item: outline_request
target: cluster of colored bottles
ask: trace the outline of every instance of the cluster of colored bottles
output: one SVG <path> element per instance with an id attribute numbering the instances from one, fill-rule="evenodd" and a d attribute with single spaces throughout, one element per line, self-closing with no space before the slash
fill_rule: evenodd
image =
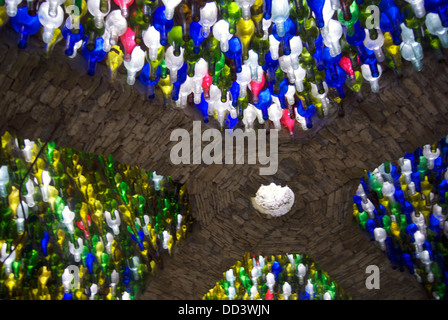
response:
<path id="1" fill-rule="evenodd" d="M 410 61 L 417 71 L 422 70 L 423 45 L 433 48 L 439 60 L 444 58 L 442 49 L 448 47 L 448 14 L 446 1 L 434 0 L 275 0 L 219 0 L 214 1 L 182 0 L 56 0 L 36 1 L 6 0 L 0 2 L 0 8 L 4 8 L 14 29 L 20 34 L 19 47 L 25 48 L 28 36 L 36 33 L 42 28 L 42 37 L 48 51 L 63 36 L 66 56 L 74 57 L 79 49 L 88 63 L 88 73 L 94 75 L 97 62 L 105 60 L 110 72 L 111 82 L 116 76 L 116 70 L 123 64 L 127 71 L 127 83 L 133 85 L 137 79 L 147 87 L 149 97 L 153 98 L 156 85 L 161 89 L 166 103 L 174 100 L 177 106 L 183 108 L 190 106 L 202 114 L 205 122 L 214 116 L 222 127 L 232 128 L 241 123 L 250 131 L 256 118 L 261 125 L 270 120 L 276 129 L 287 128 L 292 136 L 297 121 L 303 130 L 313 127 L 313 118 L 326 116 L 331 105 L 344 99 L 348 87 L 362 100 L 361 89 L 363 82 L 368 82 L 375 93 L 379 91 L 379 79 L 385 66 L 390 67 L 400 76 L 402 72 L 402 59 Z"/>
<path id="2" fill-rule="evenodd" d="M 246 253 L 242 260 L 238 261 L 228 270 L 223 274 L 223 278 L 216 283 L 215 287 L 211 289 L 204 295 L 203 300 L 350 300 L 350 297 L 330 278 L 326 272 L 321 269 L 305 254 L 291 254 L 270 256 L 252 255 Z"/>
<path id="3" fill-rule="evenodd" d="M 328 113 L 328 108 L 335 103 L 343 111 L 340 102 L 346 97 L 346 87 L 362 99 L 361 88 L 364 82 L 369 83 L 372 91 L 379 92 L 379 80 L 385 66 L 390 67 L 400 76 L 402 72 L 402 60 L 410 61 L 417 71 L 422 70 L 423 46 L 434 49 L 439 60 L 444 58 L 442 49 L 448 47 L 448 3 L 440 0 L 275 0 L 202 0 L 56 0 L 36 1 L 6 0 L 1 2 L 5 8 L 13 28 L 20 34 L 19 47 L 26 47 L 27 37 L 43 29 L 42 36 L 47 48 L 51 48 L 62 36 L 66 42 L 65 53 L 73 58 L 79 48 L 88 63 L 88 74 L 94 74 L 96 63 L 106 60 L 112 81 L 121 65 L 127 69 L 127 83 L 133 85 L 137 78 L 147 87 L 149 97 L 153 97 L 156 85 L 161 89 L 166 103 L 173 100 L 182 108 L 190 106 L 202 114 L 206 123 L 213 116 L 218 119 L 220 127 L 232 129 L 241 121 L 247 130 L 251 130 L 250 120 L 256 118 L 261 125 L 270 120 L 278 130 L 285 126 L 292 135 L 297 121 L 303 130 L 311 128 L 315 117 L 324 118 Z"/>
<path id="4" fill-rule="evenodd" d="M 0 173 L 0 299 L 11 300 L 116 300 L 135 299 L 162 265 L 163 259 L 180 245 L 188 232 L 192 219 L 185 186 L 173 182 L 170 178 L 115 162 L 112 158 L 77 152 L 69 148 L 58 148 L 52 143 L 19 139 L 6 132 L 1 138 Z"/>
<path id="5" fill-rule="evenodd" d="M 448 136 L 437 143 L 419 148 L 413 153 L 407 153 L 395 164 L 388 162 L 382 164 L 372 172 L 366 172 L 354 196 L 353 214 L 355 219 L 370 236 L 371 240 L 376 242 L 392 262 L 394 268 L 402 271 L 407 270 L 416 277 L 419 282 L 423 284 L 434 299 L 448 299 L 448 222 L 447 218 L 448 164 Z"/>

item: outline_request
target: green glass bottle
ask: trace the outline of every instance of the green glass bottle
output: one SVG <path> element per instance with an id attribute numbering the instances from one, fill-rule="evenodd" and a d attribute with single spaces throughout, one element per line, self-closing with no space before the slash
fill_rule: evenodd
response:
<path id="1" fill-rule="evenodd" d="M 359 15 L 359 10 L 358 5 L 356 1 L 352 1 L 351 3 L 347 0 L 341 0 L 341 9 L 338 13 L 338 19 L 342 25 L 344 25 L 347 29 L 347 34 L 349 35 L 353 35 L 354 33 L 354 24 L 358 21 Z M 342 1 L 344 1 L 347 5 L 350 4 L 349 6 L 349 10 L 344 9 L 345 13 L 342 9 Z M 349 18 L 349 20 L 345 20 L 345 18 Z"/>
<path id="2" fill-rule="evenodd" d="M 280 92 L 280 83 L 284 80 L 285 76 L 284 72 L 280 69 L 282 68 L 278 68 L 275 72 L 275 80 L 273 83 L 273 93 L 278 95 Z"/>
<path id="3" fill-rule="evenodd" d="M 104 26 L 100 29 L 97 28 L 94 21 L 93 16 L 89 16 L 86 20 L 84 27 L 85 33 L 88 39 L 87 40 L 87 48 L 90 50 L 94 50 L 95 46 L 96 38 L 102 36 L 104 33 Z"/>
<path id="4" fill-rule="evenodd" d="M 411 5 L 412 4 L 408 4 L 404 6 L 400 10 L 403 17 L 403 21 L 406 26 L 406 27 L 410 28 L 413 32 L 415 40 L 416 41 L 421 43 L 423 40 L 424 35 L 423 30 L 423 26 L 425 22 L 425 18 L 417 18 Z"/>
<path id="5" fill-rule="evenodd" d="M 342 37 L 341 40 L 342 54 L 349 59 L 352 67 L 353 71 L 357 71 L 361 72 L 360 65 L 358 61 L 358 53 L 355 47 L 354 47 L 348 43 L 345 39 L 345 37 Z"/>
<path id="6" fill-rule="evenodd" d="M 184 61 L 188 64 L 188 68 L 187 72 L 188 76 L 193 77 L 194 75 L 195 65 L 197 61 L 201 58 L 203 53 L 203 49 L 201 45 L 199 52 L 197 53 L 194 52 L 194 45 L 193 40 L 189 40 L 188 42 L 185 42 L 184 55 Z"/>
<path id="7" fill-rule="evenodd" d="M 302 0 L 291 0 L 290 3 L 291 10 L 290 11 L 290 17 L 296 24 L 297 28 L 296 35 L 303 37 L 306 35 L 306 22 L 310 16 L 310 12 L 311 12 L 306 1 Z"/>
<path id="8" fill-rule="evenodd" d="M 322 70 L 318 70 L 316 67 L 315 72 L 315 82 L 319 94 L 323 94 L 325 93 L 325 89 L 323 84 L 325 80 L 325 72 Z"/>
<path id="9" fill-rule="evenodd" d="M 145 0 L 137 0 L 136 3 L 137 10 L 141 12 L 142 18 L 145 24 L 152 25 L 153 21 L 153 14 L 156 9 L 158 5 L 157 1 Z"/>
<path id="10" fill-rule="evenodd" d="M 214 76 L 216 70 L 215 66 L 221 58 L 220 42 L 213 37 L 208 37 L 204 42 L 203 50 L 204 54 L 204 58 L 208 65 L 208 72 L 210 76 Z"/>
<path id="11" fill-rule="evenodd" d="M 314 102 L 312 98 L 311 89 L 311 84 L 308 80 L 304 80 L 304 90 L 300 93 L 299 97 L 300 96 L 304 99 L 303 108 L 304 110 L 308 110 L 308 108 L 309 106 L 314 104 Z"/>
<path id="12" fill-rule="evenodd" d="M 251 7 L 251 18 L 254 24 L 254 35 L 259 38 L 263 37 L 263 21 L 262 23 L 263 17 L 263 0 L 255 0 L 254 4 Z"/>
<path id="13" fill-rule="evenodd" d="M 304 34 L 301 35 L 302 40 L 304 44 L 304 48 L 306 47 L 308 51 L 311 55 L 315 54 L 316 50 L 315 42 L 316 40 L 319 36 L 319 30 L 316 25 L 314 18 L 310 18 L 305 21 L 305 30 Z"/>
<path id="14" fill-rule="evenodd" d="M 315 61 L 313 57 L 309 51 L 305 47 L 302 49 L 302 53 L 299 58 L 299 62 L 302 68 L 305 69 L 306 73 L 306 80 L 312 82 L 316 82 L 315 77 L 315 70 L 316 68 Z"/>
<path id="15" fill-rule="evenodd" d="M 361 89 L 364 81 L 364 78 L 362 77 L 362 73 L 358 71 L 354 71 L 355 76 L 355 80 L 353 81 L 350 80 L 350 78 L 347 78 L 346 83 L 345 83 L 348 88 L 355 93 L 358 102 L 362 102 L 363 98 Z"/>
<path id="16" fill-rule="evenodd" d="M 185 3 L 181 3 L 176 7 L 174 16 L 175 26 L 180 26 L 182 29 L 182 37 L 184 42 L 188 42 L 191 39 L 190 34 L 189 27 L 192 21 L 192 16 L 190 8 Z"/>
<path id="17" fill-rule="evenodd" d="M 154 60 L 149 59 L 148 55 L 149 53 L 150 52 L 146 52 L 147 56 L 147 61 L 149 61 L 150 67 L 150 72 L 149 79 L 152 81 L 156 80 L 157 76 L 157 69 L 164 59 L 165 55 L 165 48 L 166 47 L 162 46 L 158 49 L 157 56 L 158 57 Z"/>
<path id="18" fill-rule="evenodd" d="M 366 230 L 366 223 L 369 217 L 368 216 L 367 212 L 363 211 L 359 213 L 358 218 L 359 218 L 359 222 L 363 230 Z"/>
<path id="19" fill-rule="evenodd" d="M 350 0 L 339 0 L 340 4 L 340 11 L 338 14 L 338 18 L 340 14 L 343 17 L 344 21 L 350 21 L 352 18 L 352 14 L 350 9 L 351 3 L 356 1 Z"/>
<path id="20" fill-rule="evenodd" d="M 174 26 L 170 31 L 168 34 L 168 41 L 169 45 L 173 46 L 174 49 L 173 52 L 175 56 L 179 56 L 181 53 L 181 47 L 183 47 L 184 43 L 183 37 L 182 28 L 181 26 Z"/>
<path id="21" fill-rule="evenodd" d="M 160 65 L 160 78 L 162 79 L 166 79 L 166 77 L 168 74 L 168 68 L 165 63 L 165 58 Z"/>
<path id="22" fill-rule="evenodd" d="M 220 75 L 222 71 L 226 64 L 225 62 L 226 60 L 224 53 L 221 53 L 221 57 L 219 61 L 215 64 L 215 74 L 213 75 L 213 79 L 212 83 L 215 85 L 218 85 Z"/>
<path id="23" fill-rule="evenodd" d="M 187 0 L 188 6 L 190 8 L 193 22 L 194 21 L 197 22 L 200 20 L 200 16 L 201 0 Z"/>
<path id="24" fill-rule="evenodd" d="M 26 1 L 28 9 L 28 14 L 31 16 L 35 16 L 37 13 L 39 1 L 35 0 L 28 0 Z M 5 0 L 0 0 L 0 6 L 2 6 L 2 8 L 5 4 Z"/>
<path id="25" fill-rule="evenodd" d="M 243 113 L 246 108 L 247 108 L 248 104 L 248 97 L 246 94 L 246 96 L 238 98 L 238 104 L 237 109 L 238 113 L 238 117 L 241 121 L 243 118 Z"/>
<path id="26" fill-rule="evenodd" d="M 265 63 L 265 56 L 269 51 L 269 40 L 267 39 L 263 39 L 262 37 L 254 36 L 251 43 L 252 47 L 252 51 L 253 49 L 258 55 L 258 64 L 262 67 Z"/>
<path id="27" fill-rule="evenodd" d="M 135 37 L 134 36 L 135 43 L 141 47 L 146 51 L 147 49 L 142 39 L 143 31 L 147 30 L 149 26 L 149 23 L 144 20 L 143 12 L 140 10 L 133 10 L 130 15 L 129 20 L 129 24 L 130 28 L 134 31 Z"/>
<path id="28" fill-rule="evenodd" d="M 402 58 L 400 48 L 400 46 L 395 45 L 392 38 L 391 34 L 389 32 L 385 32 L 384 37 L 385 41 L 383 46 L 386 58 L 386 62 L 389 67 L 393 70 L 398 78 L 401 78 L 403 74 L 402 71 Z"/>
<path id="29" fill-rule="evenodd" d="M 54 142 L 50 142 L 48 143 L 47 143 L 45 152 L 47 156 L 47 159 L 50 165 L 53 165 L 53 156 L 55 148 L 55 144 Z"/>
<path id="30" fill-rule="evenodd" d="M 447 59 L 445 57 L 443 48 L 440 40 L 437 36 L 433 35 L 425 28 L 424 33 L 423 39 L 423 43 L 428 47 L 432 48 L 433 51 L 436 57 L 439 62 L 443 62 Z"/>
<path id="31" fill-rule="evenodd" d="M 241 14 L 242 16 L 241 10 L 237 2 L 230 2 L 227 8 L 228 12 L 228 18 L 224 18 L 229 24 L 229 31 L 231 34 L 235 34 L 236 30 L 236 25 L 239 21 L 241 18 Z"/>

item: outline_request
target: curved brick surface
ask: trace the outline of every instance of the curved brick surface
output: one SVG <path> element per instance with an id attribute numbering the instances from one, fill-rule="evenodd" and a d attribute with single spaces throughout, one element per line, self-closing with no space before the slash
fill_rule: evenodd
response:
<path id="1" fill-rule="evenodd" d="M 385 255 L 363 234 L 352 220 L 352 196 L 365 169 L 371 170 L 386 160 L 394 160 L 422 145 L 433 142 L 447 134 L 448 105 L 445 101 L 448 91 L 448 67 L 431 60 L 431 52 L 425 53 L 424 71 L 416 74 L 408 64 L 403 79 L 397 80 L 390 70 L 383 72 L 380 95 L 372 95 L 366 82 L 363 102 L 357 103 L 350 93 L 344 103 L 345 117 L 339 117 L 336 108 L 331 109 L 328 119 L 317 120 L 314 129 L 306 133 L 298 131 L 295 139 L 291 139 L 285 130 L 279 134 L 279 167 L 275 176 L 259 176 L 259 165 L 172 165 L 168 154 L 175 142 L 170 142 L 170 134 L 176 127 L 192 131 L 194 110 L 190 108 L 183 110 L 163 106 L 160 100 L 150 101 L 141 93 L 145 89 L 124 84 L 124 66 L 116 83 L 109 83 L 104 65 L 97 66 L 98 76 L 86 76 L 86 64 L 81 56 L 71 60 L 64 56 L 62 44 L 58 44 L 47 60 L 39 37 L 33 36 L 27 50 L 19 51 L 16 46 L 16 34 L 6 27 L 0 30 L 0 131 L 8 130 L 25 138 L 51 140 L 63 147 L 69 146 L 80 151 L 113 156 L 118 161 L 148 169 L 182 182 L 186 180 L 196 224 L 183 247 L 164 262 L 164 267 L 149 283 L 143 299 L 200 299 L 245 251 L 260 254 L 306 253 L 333 278 L 354 299 L 427 299 L 425 291 L 409 274 L 393 270 Z M 290 213 L 277 219 L 265 219 L 252 209 L 250 202 L 259 186 L 271 182 L 288 186 L 296 193 L 296 202 Z M 372 264 L 379 265 L 381 272 L 381 290 L 365 290 L 366 267 Z"/>

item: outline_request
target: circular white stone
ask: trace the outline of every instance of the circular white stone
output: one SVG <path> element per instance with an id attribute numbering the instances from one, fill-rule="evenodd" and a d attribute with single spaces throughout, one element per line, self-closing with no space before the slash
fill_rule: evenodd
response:
<path id="1" fill-rule="evenodd" d="M 253 207 L 258 211 L 263 214 L 269 215 L 273 217 L 278 217 L 283 215 L 290 211 L 294 203 L 295 198 L 294 194 L 291 189 L 287 186 L 283 187 L 279 186 L 272 182 L 269 186 L 262 185 L 257 192 L 255 197 L 251 198 Z"/>

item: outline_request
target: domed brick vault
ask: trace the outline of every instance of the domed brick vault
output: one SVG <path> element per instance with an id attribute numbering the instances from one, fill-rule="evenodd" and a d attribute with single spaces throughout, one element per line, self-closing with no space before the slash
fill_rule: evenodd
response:
<path id="1" fill-rule="evenodd" d="M 336 107 L 331 107 L 328 118 L 317 120 L 313 129 L 304 133 L 296 125 L 296 134 L 292 139 L 286 129 L 280 131 L 278 151 L 279 164 L 277 174 L 270 176 L 259 176 L 260 165 L 172 165 L 169 152 L 176 142 L 170 142 L 170 133 L 178 127 L 192 132 L 193 118 L 190 108 L 184 110 L 163 106 L 160 100 L 149 101 L 137 86 L 126 86 L 123 73 L 113 84 L 108 81 L 106 66 L 98 64 L 96 76 L 86 75 L 86 61 L 80 56 L 72 60 L 64 55 L 62 45 L 57 44 L 47 60 L 39 37 L 34 37 L 26 50 L 19 50 L 16 44 L 17 36 L 8 26 L 0 30 L 0 133 L 7 130 L 24 138 L 51 141 L 62 147 L 71 147 L 79 151 L 112 156 L 118 161 L 167 175 L 187 185 L 195 224 L 184 245 L 177 249 L 174 256 L 165 259 L 163 268 L 150 281 L 140 299 L 200 299 L 221 278 L 223 273 L 247 252 L 266 255 L 304 252 L 324 270 L 354 299 L 430 299 L 425 290 L 409 273 L 393 269 L 385 254 L 361 231 L 352 218 L 352 199 L 364 170 L 372 170 L 385 161 L 397 159 L 421 146 L 438 140 L 448 133 L 448 66 L 437 62 L 431 52 L 425 52 L 423 71 L 419 73 L 413 71 L 411 64 L 405 63 L 404 77 L 398 80 L 390 69 L 381 76 L 379 94 L 372 94 L 367 83 L 363 90 L 364 100 L 359 104 L 350 92 L 343 103 L 345 116 L 340 117 Z M 289 213 L 279 218 L 267 219 L 253 210 L 250 199 L 260 186 L 272 183 L 290 186 L 295 194 L 295 204 Z M 367 265 L 377 265 L 380 269 L 380 289 L 367 290 L 365 285 Z"/>

